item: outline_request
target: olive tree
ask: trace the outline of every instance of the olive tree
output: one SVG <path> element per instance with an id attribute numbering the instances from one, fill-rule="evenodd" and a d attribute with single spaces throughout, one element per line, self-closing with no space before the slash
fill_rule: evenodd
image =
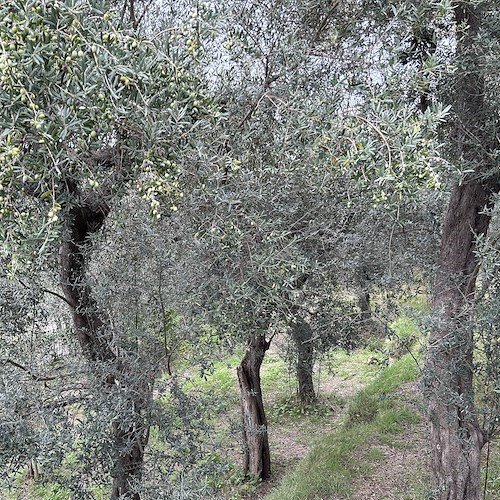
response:
<path id="1" fill-rule="evenodd" d="M 162 199 L 172 211 L 180 194 L 176 174 L 193 125 L 202 123 L 207 112 L 208 101 L 201 98 L 197 80 L 184 68 L 188 58 L 164 38 L 157 38 L 155 43 L 133 33 L 103 4 L 67 0 L 50 2 L 7 0 L 0 8 L 0 82 L 1 130 L 0 155 L 2 166 L 0 175 L 2 234 L 2 253 L 10 273 L 21 273 L 36 265 L 42 255 L 57 255 L 62 291 L 59 295 L 71 312 L 74 336 L 104 398 L 109 403 L 116 399 L 128 413 L 119 416 L 107 411 L 113 444 L 109 453 L 112 458 L 112 497 L 138 498 L 145 450 L 149 436 L 148 413 L 151 407 L 153 385 L 158 366 L 142 367 L 137 343 L 124 342 L 126 333 L 117 330 L 113 319 L 97 300 L 88 277 L 92 240 L 100 233 L 117 200 L 128 191 L 137 191 L 149 202 L 152 216 L 160 218 L 159 207 Z"/>
<path id="2" fill-rule="evenodd" d="M 431 425 L 432 457 L 435 493 L 440 498 L 480 498 L 480 462 L 481 448 L 490 437 L 490 431 L 481 428 L 475 406 L 474 384 L 475 374 L 474 355 L 477 332 L 469 320 L 475 317 L 473 313 L 477 278 L 481 263 L 478 257 L 478 242 L 486 239 L 496 193 L 499 189 L 498 176 L 498 142 L 495 135 L 497 124 L 498 101 L 496 97 L 498 88 L 498 9 L 494 2 L 428 2 L 423 0 L 376 5 L 374 20 L 392 26 L 389 38 L 392 56 L 388 60 L 402 77 L 386 81 L 390 90 L 392 114 L 406 97 L 405 109 L 401 109 L 400 121 L 407 135 L 418 129 L 427 131 L 421 146 L 427 161 L 420 172 L 398 161 L 396 170 L 393 154 L 389 157 L 382 176 L 376 179 L 381 185 L 407 188 L 421 185 L 423 178 L 429 177 L 449 191 L 449 199 L 442 226 L 440 250 L 432 294 L 431 307 L 433 313 L 424 379 L 425 393 Z M 377 123 L 381 144 L 390 145 L 384 127 Z M 431 128 L 427 118 L 439 118 Z M 398 154 L 405 155 L 408 149 L 399 147 Z M 384 188 L 383 196 L 389 199 L 391 194 Z M 367 173 L 375 173 L 372 166 Z"/>
<path id="3" fill-rule="evenodd" d="M 397 71 L 390 72 L 386 54 L 370 31 L 374 22 L 364 24 L 363 5 L 359 2 L 345 3 L 331 2 L 326 10 L 314 2 L 276 1 L 272 2 L 229 2 L 214 43 L 224 44 L 208 54 L 207 73 L 212 91 L 218 95 L 226 115 L 217 152 L 208 156 L 211 160 L 221 154 L 226 161 L 198 170 L 199 190 L 205 202 L 193 205 L 199 209 L 197 236 L 212 256 L 211 277 L 205 282 L 219 290 L 219 316 L 246 340 L 246 352 L 238 371 L 241 393 L 246 470 L 264 478 L 270 474 L 267 428 L 260 384 L 260 367 L 276 327 L 287 323 L 297 344 L 297 370 L 305 399 L 313 399 L 311 343 L 315 332 L 305 327 L 297 294 L 326 279 L 336 282 L 335 271 L 348 269 L 352 260 L 345 243 L 367 215 L 386 219 L 384 232 L 394 253 L 402 219 L 382 209 L 374 216 L 371 205 L 400 198 L 400 213 L 411 212 L 408 189 L 395 183 L 394 171 L 406 169 L 431 184 L 435 181 L 434 171 L 426 158 L 433 146 L 432 135 L 443 111 L 413 117 L 407 106 L 406 94 L 391 111 L 386 81 L 397 76 Z M 373 78 L 372 66 L 380 62 L 379 78 Z M 346 261 L 339 265 L 340 252 L 346 256 Z M 377 190 L 372 187 L 372 179 L 377 179 Z"/>
<path id="4" fill-rule="evenodd" d="M 459 68 L 454 76 L 448 80 L 451 90 L 452 119 L 444 132 L 447 142 L 448 157 L 461 173 L 459 181 L 452 186 L 442 230 L 441 251 L 432 302 L 437 324 L 431 330 L 427 362 L 428 406 L 431 425 L 433 469 L 434 480 L 439 498 L 481 499 L 480 470 L 481 449 L 491 436 L 487 429 L 481 427 L 475 407 L 474 386 L 474 349 L 475 341 L 474 330 L 468 323 L 475 298 L 476 282 L 480 265 L 477 252 L 477 239 L 485 236 L 489 228 L 494 200 L 492 195 L 500 190 L 498 171 L 498 142 L 495 131 L 498 124 L 498 102 L 493 94 L 499 83 L 492 76 L 498 69 L 498 37 L 491 36 L 498 21 L 498 9 L 486 2 L 453 2 L 451 25 L 455 32 L 454 64 Z"/>

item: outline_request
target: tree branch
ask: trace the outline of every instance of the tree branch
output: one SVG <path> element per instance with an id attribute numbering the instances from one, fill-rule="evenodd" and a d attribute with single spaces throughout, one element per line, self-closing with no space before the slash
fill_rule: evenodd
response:
<path id="1" fill-rule="evenodd" d="M 73 309 L 75 308 L 75 305 L 73 304 L 67 299 L 63 296 L 58 293 L 47 289 L 46 289 L 41 290 L 45 293 L 52 295 L 62 300 L 63 301 Z"/>
<path id="2" fill-rule="evenodd" d="M 20 369 L 28 374 L 33 380 L 41 382 L 45 382 L 54 380 L 58 377 L 53 376 L 49 377 L 45 376 L 44 377 L 36 375 L 28 368 L 13 360 L 9 358 L 7 358 L 3 360 L 3 364 L 9 364 Z"/>

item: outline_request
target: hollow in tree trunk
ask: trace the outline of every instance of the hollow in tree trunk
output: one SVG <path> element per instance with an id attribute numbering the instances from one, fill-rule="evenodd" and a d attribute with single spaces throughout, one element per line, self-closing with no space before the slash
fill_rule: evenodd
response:
<path id="1" fill-rule="evenodd" d="M 314 359 L 313 332 L 310 324 L 301 317 L 296 317 L 294 324 L 292 326 L 292 334 L 296 348 L 297 354 L 296 367 L 296 371 L 298 386 L 298 394 L 300 402 L 304 404 L 309 404 L 316 401 L 316 396 L 314 388 L 313 377 Z"/>
<path id="2" fill-rule="evenodd" d="M 244 468 L 245 474 L 251 474 L 264 480 L 268 478 L 271 472 L 270 455 L 268 436 L 268 426 L 264 408 L 261 386 L 260 370 L 265 353 L 270 346 L 264 335 L 255 335 L 249 339 L 244 357 L 237 369 L 240 393 L 240 398 L 242 417 L 242 427 L 244 450 Z"/>
<path id="3" fill-rule="evenodd" d="M 153 375 L 138 369 L 135 353 L 130 354 L 115 349 L 110 325 L 105 314 L 99 309 L 92 296 L 92 292 L 85 279 L 89 238 L 101 228 L 109 211 L 105 204 L 91 196 L 77 196 L 78 192 L 73 187 L 75 198 L 85 200 L 84 204 L 77 204 L 71 209 L 66 240 L 61 244 L 60 253 L 61 283 L 64 295 L 72 313 L 75 333 L 83 353 L 101 386 L 102 392 L 110 394 L 117 383 L 123 387 L 126 401 L 122 402 L 125 407 L 134 408 L 132 416 L 127 422 L 115 422 L 112 429 L 115 455 L 113 466 L 112 499 L 122 498 L 139 500 L 138 486 L 141 480 L 144 456 L 144 450 L 148 440 L 148 428 L 144 421 L 151 403 Z"/>

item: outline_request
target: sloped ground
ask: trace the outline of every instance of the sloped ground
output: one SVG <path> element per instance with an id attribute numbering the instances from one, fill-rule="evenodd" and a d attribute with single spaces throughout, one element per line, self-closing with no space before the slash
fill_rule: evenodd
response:
<path id="1" fill-rule="evenodd" d="M 257 487 L 252 493 L 242 497 L 248 499 L 261 499 L 278 486 L 285 475 L 297 465 L 299 461 L 307 455 L 313 447 L 315 442 L 339 427 L 349 401 L 364 385 L 368 380 L 372 380 L 381 369 L 377 362 L 373 362 L 374 353 L 366 350 L 360 350 L 350 354 L 338 352 L 334 359 L 324 363 L 321 377 L 317 377 L 316 385 L 319 395 L 318 405 L 300 410 L 290 387 L 284 388 L 268 380 L 270 371 L 273 371 L 273 357 L 276 353 L 271 352 L 271 357 L 263 367 L 263 380 L 268 390 L 264 390 L 265 402 L 269 420 L 269 434 L 273 471 L 272 479 Z M 329 370 L 325 369 L 327 364 L 331 365 Z"/>
<path id="2" fill-rule="evenodd" d="M 273 479 L 257 488 L 255 492 L 244 498 L 276 500 L 427 500 L 431 497 L 429 432 L 423 411 L 422 399 L 416 381 L 416 367 L 411 371 L 411 359 L 407 356 L 385 370 L 372 382 L 358 392 L 354 384 L 351 394 L 346 393 L 345 405 L 332 413 L 327 420 L 318 420 L 308 425 L 303 421 L 294 426 L 287 422 L 269 432 L 277 466 Z M 500 459 L 497 442 L 490 444 L 489 457 L 487 461 L 487 447 L 483 451 L 483 475 L 482 484 L 486 486 L 485 500 L 494 500 L 500 498 Z M 330 399 L 339 386 L 345 387 L 345 377 L 332 377 L 326 385 Z M 377 403 L 377 411 L 369 419 L 362 411 L 370 406 L 370 401 Z M 488 462 L 488 478 L 484 473 Z"/>
<path id="3" fill-rule="evenodd" d="M 430 480 L 427 473 L 430 469 L 430 455 L 427 425 L 423 419 L 404 426 L 401 432 L 396 439 L 386 444 L 377 443 L 372 445 L 372 458 L 375 458 L 371 472 L 368 476 L 357 481 L 352 498 L 362 500 L 366 499 L 381 500 L 412 500 L 428 498 L 426 494 Z M 414 409 L 420 414 L 422 410 L 421 399 L 415 382 L 410 382 L 400 387 L 396 392 L 403 402 Z M 376 450 L 380 452 L 377 459 Z"/>
<path id="4" fill-rule="evenodd" d="M 332 377 L 326 385 L 329 391 L 322 394 L 331 399 L 340 386 L 346 392 L 345 382 L 351 377 L 358 383 L 350 383 L 351 393 L 345 392 L 344 406 L 330 416 L 324 428 L 318 420 L 319 428 L 312 424 L 302 430 L 307 433 L 317 436 L 309 441 L 308 452 L 301 461 L 295 459 L 295 467 L 290 473 L 291 452 L 302 432 L 285 434 L 281 439 L 291 441 L 276 448 L 275 454 L 283 450 L 289 458 L 287 474 L 278 470 L 277 478 L 257 489 L 253 495 L 246 498 L 293 499 L 402 499 L 425 498 L 428 483 L 429 457 L 424 420 L 419 417 L 421 409 L 420 397 L 415 383 L 416 367 L 411 357 L 407 356 L 391 366 L 379 371 L 380 375 L 359 392 L 360 378 L 349 374 L 342 377 Z M 283 460 L 278 454 L 277 463 Z"/>
<path id="5" fill-rule="evenodd" d="M 321 390 L 319 408 L 319 415 L 311 414 L 314 408 L 305 411 L 304 415 L 295 418 L 292 423 L 287 417 L 280 422 L 278 418 L 271 417 L 269 434 L 273 471 L 273 475 L 270 480 L 256 489 L 256 491 L 246 497 L 251 500 L 264 498 L 272 489 L 277 487 L 284 475 L 292 469 L 312 448 L 315 441 L 328 433 L 333 432 L 339 424 L 344 411 L 346 402 L 361 386 L 358 380 L 347 383 L 347 377 L 329 375 L 323 380 L 320 386 Z"/>

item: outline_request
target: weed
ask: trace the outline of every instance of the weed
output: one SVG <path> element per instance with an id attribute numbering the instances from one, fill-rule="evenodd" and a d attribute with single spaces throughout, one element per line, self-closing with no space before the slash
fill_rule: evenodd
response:
<path id="1" fill-rule="evenodd" d="M 271 404 L 268 409 L 270 420 L 278 420 L 282 421 L 282 417 L 293 418 L 305 416 L 314 417 L 323 417 L 332 414 L 332 406 L 328 400 L 324 401 L 322 400 L 315 403 L 307 404 L 302 404 L 294 397 L 292 398 L 280 399 Z"/>

